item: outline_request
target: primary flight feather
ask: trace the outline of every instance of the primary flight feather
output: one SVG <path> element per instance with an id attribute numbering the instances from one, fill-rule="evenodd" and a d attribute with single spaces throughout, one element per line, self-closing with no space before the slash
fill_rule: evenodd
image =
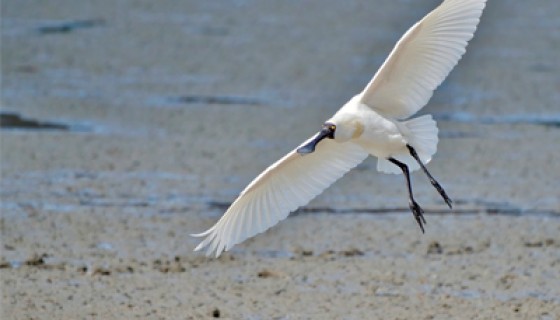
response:
<path id="1" fill-rule="evenodd" d="M 424 166 L 436 152 L 438 140 L 436 123 L 429 115 L 402 121 L 414 114 L 428 102 L 434 91 L 442 82 L 464 54 L 467 43 L 472 38 L 487 0 L 445 0 L 442 4 L 410 28 L 398 42 L 386 60 L 363 91 L 351 99 L 331 118 L 325 122 L 321 131 L 266 169 L 248 185 L 214 226 L 202 233 L 193 236 L 206 238 L 195 248 L 196 251 L 206 248 L 207 256 L 215 252 L 216 257 L 236 244 L 266 230 L 287 217 L 289 213 L 306 204 L 348 171 L 363 161 L 369 154 L 378 157 L 378 170 L 387 173 L 404 173 L 411 211 L 423 232 L 425 222 L 422 209 L 415 200 L 412 191 L 409 173 L 419 168 L 423 170 L 446 203 L 451 207 L 451 201 L 443 189 Z"/>

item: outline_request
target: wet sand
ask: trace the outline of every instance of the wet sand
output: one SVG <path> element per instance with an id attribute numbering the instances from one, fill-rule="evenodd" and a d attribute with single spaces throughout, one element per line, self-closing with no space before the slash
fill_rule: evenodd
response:
<path id="1" fill-rule="evenodd" d="M 403 32 L 440 1 L 310 1 L 296 5 L 284 2 L 239 1 L 230 3 L 123 1 L 112 2 L 51 1 L 42 5 L 28 1 L 2 2 L 2 113 L 19 115 L 18 121 L 4 117 L 0 134 L 1 194 L 1 319 L 378 319 L 557 319 L 560 314 L 560 169 L 558 146 L 560 139 L 560 71 L 556 56 L 560 45 L 560 9 L 553 0 L 538 3 L 491 0 L 466 55 L 422 113 L 435 114 L 440 130 L 440 145 L 429 167 L 456 203 L 451 213 L 421 173 L 412 175 L 416 197 L 427 212 L 428 228 L 423 236 L 408 211 L 403 177 L 377 173 L 375 159 L 368 159 L 296 214 L 264 233 L 243 243 L 216 260 L 191 252 L 198 242 L 188 234 L 205 230 L 221 216 L 226 206 L 254 176 L 314 132 L 346 100 L 364 86 Z"/>

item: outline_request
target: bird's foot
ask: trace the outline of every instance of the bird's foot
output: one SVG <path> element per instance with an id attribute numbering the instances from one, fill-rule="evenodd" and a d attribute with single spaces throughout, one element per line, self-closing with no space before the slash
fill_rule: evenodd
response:
<path id="1" fill-rule="evenodd" d="M 449 207 L 451 210 L 452 206 L 452 201 L 443 188 L 436 180 L 432 178 L 430 181 L 431 183 L 441 196 Z"/>
<path id="2" fill-rule="evenodd" d="M 423 215 L 424 211 L 418 204 L 416 201 L 412 200 L 409 201 L 409 206 L 414 216 L 414 217 L 418 224 L 423 234 L 424 232 L 425 234 L 424 225 L 425 223 L 426 225 L 426 221 Z"/>

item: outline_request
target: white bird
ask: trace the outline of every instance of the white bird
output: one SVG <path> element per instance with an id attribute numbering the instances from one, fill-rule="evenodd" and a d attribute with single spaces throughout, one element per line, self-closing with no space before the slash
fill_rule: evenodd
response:
<path id="1" fill-rule="evenodd" d="M 289 213 L 306 204 L 348 171 L 363 161 L 369 154 L 378 158 L 377 170 L 387 173 L 404 173 L 408 191 L 410 208 L 423 233 L 425 221 L 422 209 L 414 199 L 411 186 L 409 172 L 421 168 L 450 208 L 451 201 L 437 181 L 432 177 L 424 165 L 429 162 L 436 151 L 438 140 L 438 129 L 430 114 L 404 121 L 425 106 L 435 90 L 447 76 L 465 52 L 468 41 L 472 38 L 487 0 L 446 0 L 410 28 L 401 38 L 383 64 L 363 91 L 348 101 L 335 115 L 325 122 L 320 132 L 267 168 L 248 185 L 214 226 L 202 233 L 193 236 L 206 238 L 194 249 L 197 251 L 207 247 L 207 256 L 215 252 L 216 258 L 224 251 L 252 236 L 265 231 L 287 217 Z"/>

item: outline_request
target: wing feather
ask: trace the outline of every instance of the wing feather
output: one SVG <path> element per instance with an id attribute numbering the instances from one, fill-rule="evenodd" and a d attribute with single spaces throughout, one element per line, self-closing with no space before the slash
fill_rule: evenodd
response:
<path id="1" fill-rule="evenodd" d="M 367 157 L 368 153 L 359 146 L 351 142 L 339 143 L 326 138 L 317 145 L 315 152 L 305 155 L 298 154 L 295 149 L 268 168 L 250 183 L 214 226 L 202 233 L 192 236 L 205 237 L 195 250 L 207 248 L 206 252 L 209 256 L 215 251 L 216 257 L 236 244 L 266 230 L 287 217 L 289 213 L 306 204 L 348 171 L 360 163 Z"/>
<path id="2" fill-rule="evenodd" d="M 361 94 L 360 101 L 386 116 L 401 119 L 409 117 L 426 105 L 435 90 L 443 81 L 458 62 L 465 51 L 468 41 L 472 38 L 475 31 L 485 4 L 486 0 L 446 0 L 438 7 L 409 29 L 398 42 L 388 57 Z"/>

